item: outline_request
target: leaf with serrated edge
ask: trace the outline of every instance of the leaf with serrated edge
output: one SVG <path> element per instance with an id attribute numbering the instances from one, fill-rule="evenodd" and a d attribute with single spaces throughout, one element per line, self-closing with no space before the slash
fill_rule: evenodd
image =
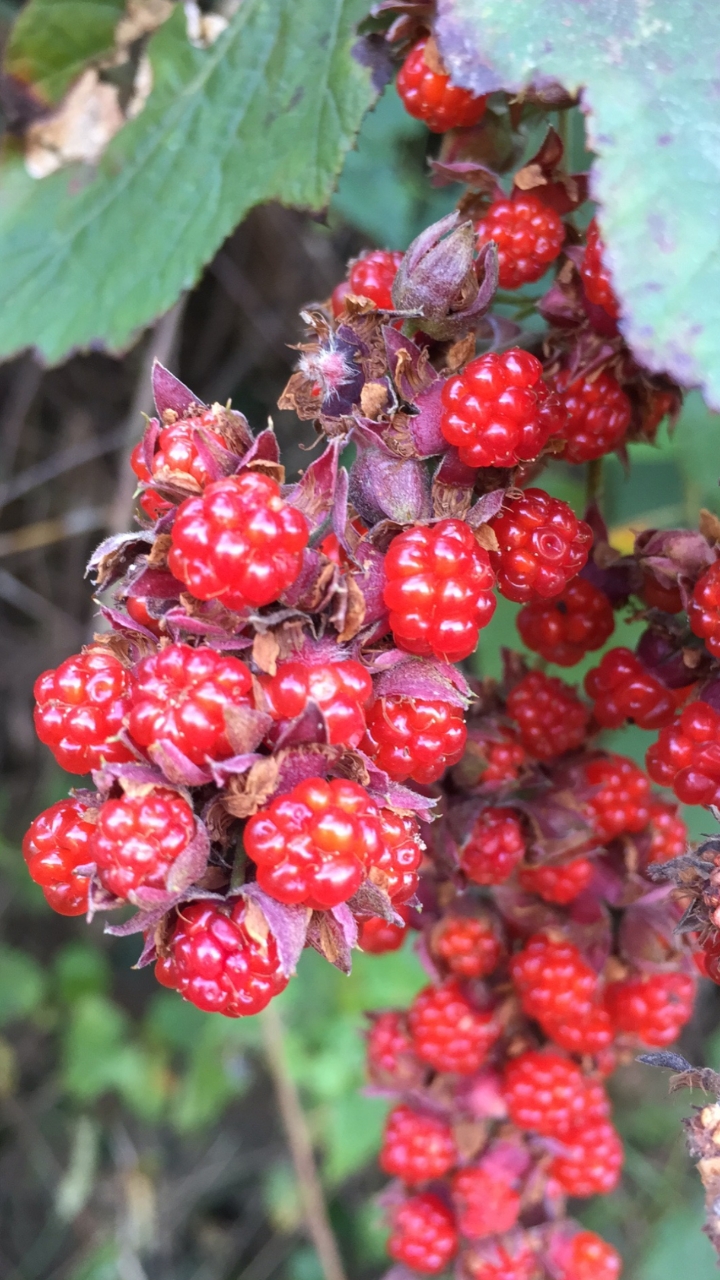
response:
<path id="1" fill-rule="evenodd" d="M 32 88 L 45 103 L 56 103 L 89 63 L 112 50 L 116 26 L 125 9 L 124 0 L 31 0 L 23 8 L 13 26 L 5 56 L 4 70 Z"/>

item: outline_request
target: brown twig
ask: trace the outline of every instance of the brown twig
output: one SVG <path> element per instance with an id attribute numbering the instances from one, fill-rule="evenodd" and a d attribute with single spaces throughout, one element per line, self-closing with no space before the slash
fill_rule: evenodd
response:
<path id="1" fill-rule="evenodd" d="M 319 1257 L 325 1280 L 345 1280 L 345 1273 L 335 1237 L 330 1222 L 326 1203 L 313 1152 L 309 1130 L 297 1089 L 288 1069 L 281 1018 L 276 1006 L 272 1003 L 261 1016 L 265 1053 L 274 1084 L 281 1116 L 293 1162 L 307 1230 Z"/>

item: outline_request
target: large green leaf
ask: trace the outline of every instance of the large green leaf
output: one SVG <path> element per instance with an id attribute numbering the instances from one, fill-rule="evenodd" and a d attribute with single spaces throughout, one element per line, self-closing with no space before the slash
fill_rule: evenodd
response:
<path id="1" fill-rule="evenodd" d="M 31 86 L 42 99 L 49 103 L 57 102 L 90 61 L 108 53 L 113 47 L 115 29 L 125 7 L 124 0 L 31 0 L 20 13 L 12 29 L 5 56 L 5 70 Z"/>
<path id="2" fill-rule="evenodd" d="M 120 349 L 137 329 L 171 306 L 182 290 L 194 284 L 203 265 L 253 205 L 271 199 L 318 210 L 327 202 L 347 151 L 373 98 L 369 72 L 352 57 L 353 26 L 368 8 L 364 0 L 243 0 L 228 29 L 209 50 L 195 49 L 187 40 L 182 5 L 154 36 L 149 45 L 155 85 L 143 112 L 114 138 L 95 173 L 74 167 L 37 182 L 27 177 L 20 157 L 7 159 L 0 173 L 0 358 L 32 344 L 52 363 L 76 348 L 99 342 Z"/>
<path id="3" fill-rule="evenodd" d="M 513 89 L 542 78 L 559 81 L 572 91 L 582 87 L 590 143 L 597 156 L 593 179 L 594 193 L 602 207 L 601 218 L 609 262 L 624 312 L 623 331 L 640 359 L 655 369 L 665 369 L 685 385 L 702 385 L 712 406 L 720 408 L 720 115 L 718 111 L 718 50 L 720 46 L 720 5 L 700 0 L 469 0 L 441 0 L 438 39 L 455 80 L 475 89 L 500 86 Z"/>

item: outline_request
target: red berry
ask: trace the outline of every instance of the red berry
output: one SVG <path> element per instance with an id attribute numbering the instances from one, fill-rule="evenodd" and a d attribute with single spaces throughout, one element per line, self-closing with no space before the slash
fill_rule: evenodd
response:
<path id="1" fill-rule="evenodd" d="M 195 817 L 192 808 L 178 792 L 164 787 L 155 787 L 105 801 L 100 808 L 91 844 L 92 859 L 97 863 L 98 876 L 103 887 L 120 898 L 127 898 L 140 887 L 166 889 L 168 873 L 176 859 L 188 848 L 196 833 Z"/>
<path id="2" fill-rule="evenodd" d="M 237 898 L 232 906 L 200 901 L 183 904 L 168 945 L 168 955 L 157 962 L 156 975 L 161 984 L 177 989 L 184 998 L 206 1012 L 216 1012 L 232 1018 L 261 1012 L 272 998 L 284 989 L 288 980 L 281 972 L 274 937 L 270 934 L 261 942 L 245 925 L 246 906 L 242 898 Z"/>
<path id="3" fill-rule="evenodd" d="M 526 841 L 517 812 L 511 808 L 490 806 L 481 812 L 471 829 L 466 841 L 462 846 L 460 864 L 468 879 L 477 884 L 500 884 L 507 880 L 524 855 L 526 847 Z"/>
<path id="4" fill-rule="evenodd" d="M 683 602 L 679 587 L 675 585 L 665 585 L 659 582 L 652 572 L 646 571 L 643 576 L 643 582 L 640 592 L 641 597 L 646 605 L 650 608 L 656 608 L 666 612 L 674 614 L 683 610 Z"/>
<path id="5" fill-rule="evenodd" d="M 461 461 L 472 467 L 506 467 L 537 458 L 550 436 L 563 432 L 564 418 L 559 398 L 551 393 L 542 378 L 542 364 L 531 354 L 516 347 L 503 353 L 489 353 L 472 360 L 461 373 L 449 378 L 443 386 L 441 428 L 445 440 L 458 448 Z"/>
<path id="6" fill-rule="evenodd" d="M 608 985 L 606 993 L 606 1005 L 612 1021 L 619 1030 L 635 1036 L 645 1044 L 662 1047 L 674 1042 L 682 1028 L 691 1017 L 695 990 L 692 978 L 683 973 L 671 972 L 640 976 Z"/>
<path id="7" fill-rule="evenodd" d="M 349 272 L 348 291 L 355 295 L 369 299 L 380 310 L 393 310 L 392 288 L 398 269 L 404 257 L 402 252 L 383 250 L 374 250 L 364 255 L 353 263 Z M 342 309 L 342 305 L 336 309 L 335 294 L 333 294 L 333 309 L 336 316 Z"/>
<path id="8" fill-rule="evenodd" d="M 158 619 L 150 615 L 147 602 L 148 596 L 128 596 L 124 602 L 126 611 L 131 619 L 148 630 L 153 634 L 159 637 L 161 633 Z"/>
<path id="9" fill-rule="evenodd" d="M 515 1226 L 520 1212 L 521 1198 L 509 1181 L 499 1176 L 494 1169 L 484 1167 L 480 1164 L 458 1170 L 452 1177 L 451 1188 L 459 1232 L 468 1239 L 479 1239 L 508 1231 Z"/>
<path id="10" fill-rule="evenodd" d="M 208 485 L 201 496 L 189 498 L 179 506 L 172 532 L 172 545 L 167 559 L 171 571 L 199 600 L 217 600 L 228 608 L 239 612 L 271 603 L 294 583 L 299 574 L 309 531 L 305 517 L 300 511 L 284 502 L 277 481 L 256 472 L 246 472 L 239 476 L 231 476 Z"/>
<path id="11" fill-rule="evenodd" d="M 549 902 L 564 905 L 572 901 L 581 894 L 591 881 L 593 873 L 593 863 L 585 858 L 577 858 L 561 864 L 546 864 L 538 866 L 522 868 L 519 875 L 521 887 L 528 892 L 536 895 Z"/>
<path id="12" fill-rule="evenodd" d="M 423 121 L 431 132 L 442 132 L 459 127 L 470 127 L 482 120 L 486 107 L 486 99 L 452 84 L 449 75 L 432 68 L 425 59 L 427 37 L 422 37 L 410 50 L 397 76 L 397 91 L 408 114 Z"/>
<path id="13" fill-rule="evenodd" d="M 65 799 L 56 803 L 35 818 L 23 839 L 22 852 L 32 880 L 41 886 L 44 895 L 51 908 L 63 916 L 83 915 L 88 909 L 89 878 L 76 875 L 75 870 L 92 862 L 90 842 L 95 826 L 85 818 L 89 804 L 77 799 Z"/>
<path id="14" fill-rule="evenodd" d="M 138 745 L 147 750 L 160 740 L 167 740 L 198 766 L 210 759 L 224 759 L 234 754 L 231 738 L 232 711 L 250 707 L 251 674 L 245 664 L 240 660 L 204 646 L 193 648 L 185 644 L 170 644 L 138 663 L 128 723 L 129 734 Z"/>
<path id="15" fill-rule="evenodd" d="M 505 1076 L 505 1096 L 511 1121 L 520 1128 L 534 1131 L 547 1137 L 561 1137 L 577 1125 L 607 1118 L 609 1111 L 609 1101 L 602 1086 L 587 1079 L 576 1064 L 558 1054 L 551 1052 L 527 1051 L 509 1062 Z"/>
<path id="16" fill-rule="evenodd" d="M 591 1008 L 581 1016 L 575 1016 L 571 1019 L 542 1019 L 542 1029 L 553 1043 L 567 1051 L 581 1056 L 590 1055 L 596 1056 L 604 1054 L 612 1044 L 614 1037 L 613 1025 L 606 1010 L 599 1005 Z"/>
<path id="17" fill-rule="evenodd" d="M 376 1016 L 367 1034 L 367 1059 L 369 1076 L 376 1084 L 400 1087 L 412 1087 L 421 1083 L 427 1070 L 415 1054 L 413 1041 L 408 1028 L 405 1013 L 389 1010 Z"/>
<path id="18" fill-rule="evenodd" d="M 433 1274 L 444 1270 L 457 1251 L 458 1243 L 457 1232 L 452 1212 L 437 1194 L 425 1192 L 410 1196 L 392 1211 L 392 1229 L 387 1245 L 388 1253 L 393 1259 L 422 1274 Z"/>
<path id="19" fill-rule="evenodd" d="M 257 866 L 257 879 L 260 887 L 283 903 L 298 903 L 318 909 L 327 909 L 347 900 L 354 894 L 368 873 L 400 902 L 413 894 L 417 881 L 417 869 L 422 855 L 415 820 L 380 809 L 357 783 L 338 779 L 329 782 L 317 776 L 297 784 L 289 793 L 280 796 L 248 820 L 244 835 L 245 850 Z"/>
<path id="20" fill-rule="evenodd" d="M 457 983 L 451 980 L 438 987 L 427 987 L 416 996 L 407 1017 L 416 1055 L 438 1071 L 470 1075 L 479 1069 L 500 1032 L 491 1011 L 477 1009 L 468 1002 Z"/>
<path id="21" fill-rule="evenodd" d="M 479 631 L 488 624 L 495 610 L 494 577 L 487 551 L 480 546 L 470 526 L 461 520 L 447 519 L 430 526 L 417 525 L 398 535 L 391 542 L 385 558 L 386 585 L 383 599 L 390 612 L 389 623 L 398 646 L 414 654 L 458 661 L 469 656 L 475 650 Z"/>
<path id="22" fill-rule="evenodd" d="M 378 699 L 367 712 L 367 735 L 361 747 L 389 777 L 398 781 L 413 780 L 426 786 L 439 779 L 448 767 L 456 763 L 462 757 L 467 735 L 462 709 L 442 701 L 392 696 Z"/>
<path id="23" fill-rule="evenodd" d="M 650 815 L 650 790 L 648 778 L 634 762 L 619 755 L 609 754 L 591 761 L 583 767 L 585 785 L 592 789 L 592 795 L 585 801 L 584 808 L 587 819 L 597 837 L 603 842 L 623 833 L 641 831 L 647 825 Z"/>
<path id="24" fill-rule="evenodd" d="M 558 1280 L 618 1280 L 622 1270 L 622 1260 L 615 1249 L 594 1232 L 587 1230 L 581 1230 L 570 1240 L 564 1241 L 562 1250 L 558 1250 L 557 1262 L 561 1269 L 558 1275 Z"/>
<path id="25" fill-rule="evenodd" d="M 720 715 L 708 703 L 698 700 L 686 707 L 675 721 L 661 730 L 658 741 L 647 750 L 646 763 L 650 776 L 656 783 L 673 788 L 678 799 L 686 804 L 720 804 Z"/>
<path id="26" fill-rule="evenodd" d="M 496 729 L 473 729 L 469 749 L 472 757 L 479 757 L 483 767 L 480 781 L 483 786 L 495 786 L 499 784 L 516 781 L 521 771 L 527 762 L 527 754 L 520 742 L 516 730 L 507 726 L 500 726 Z"/>
<path id="27" fill-rule="evenodd" d="M 568 505 L 539 489 L 529 488 L 518 497 L 506 498 L 502 509 L 489 523 L 497 538 L 499 549 L 490 553 L 490 562 L 496 571 L 499 590 L 509 599 L 520 603 L 557 596 L 586 563 L 592 541 L 592 533 L 588 525 L 576 517 Z"/>
<path id="28" fill-rule="evenodd" d="M 700 578 L 694 587 L 687 611 L 689 624 L 693 633 L 703 639 L 709 652 L 716 657 L 720 657 L 720 561 L 716 561 Z"/>
<path id="29" fill-rule="evenodd" d="M 587 673 L 584 683 L 587 694 L 594 700 L 593 713 L 597 722 L 604 728 L 620 728 L 626 720 L 632 720 L 642 729 L 655 729 L 663 727 L 673 719 L 677 704 L 672 692 L 648 672 L 640 660 L 628 648 L 613 648 L 606 653 L 598 666 Z"/>
<path id="30" fill-rule="evenodd" d="M 567 415 L 565 428 L 562 433 L 564 445 L 560 456 L 569 462 L 579 464 L 599 458 L 611 452 L 623 441 L 633 415 L 631 403 L 615 377 L 607 371 L 591 376 L 573 376 L 568 369 L 560 371 L 553 380 L 553 389 L 559 394 Z"/>
<path id="31" fill-rule="evenodd" d="M 594 218 L 588 227 L 586 247 L 580 270 L 586 294 L 591 302 L 602 307 L 615 320 L 620 314 L 619 304 L 612 289 L 610 273 L 603 264 L 603 247 L 597 223 Z"/>
<path id="32" fill-rule="evenodd" d="M 614 612 L 607 596 L 590 582 L 580 577 L 574 577 L 559 595 L 548 601 L 542 600 L 525 605 L 517 615 L 517 625 L 522 641 L 530 650 L 539 654 L 546 661 L 562 666 L 571 666 L 581 661 L 587 653 L 603 646 L 614 630 Z"/>
<path id="33" fill-rule="evenodd" d="M 407 927 L 387 921 L 381 917 L 371 917 L 359 923 L 359 931 L 358 944 L 361 950 L 373 954 L 382 954 L 398 950 L 403 944 L 407 937 Z M 407 921 L 407 908 L 399 907 L 398 912 Z"/>
<path id="34" fill-rule="evenodd" d="M 508 1237 L 506 1241 L 498 1240 L 486 1243 L 477 1248 L 467 1251 L 463 1258 L 464 1267 L 471 1280 L 538 1280 L 538 1257 L 521 1235 L 516 1239 Z"/>
<path id="35" fill-rule="evenodd" d="M 541 933 L 532 936 L 523 949 L 511 960 L 511 974 L 525 1012 L 541 1022 L 583 1018 L 589 1015 L 595 1005 L 598 988 L 598 976 L 584 959 L 576 946 L 570 941 L 552 938 Z"/>
<path id="36" fill-rule="evenodd" d="M 693 953 L 693 959 L 698 970 L 701 975 L 720 985 L 720 934 L 715 933 L 706 941 L 703 950 Z"/>
<path id="37" fill-rule="evenodd" d="M 141 440 L 131 454 L 131 467 L 141 481 L 146 482 L 155 479 L 196 491 L 202 489 L 211 479 L 206 463 L 202 446 L 212 443 L 226 449 L 226 443 L 222 435 L 211 427 L 216 423 L 211 409 L 200 416 L 182 419 L 162 428 L 157 437 L 150 468 L 147 461 L 145 440 Z M 153 488 L 144 491 L 139 503 L 151 519 L 156 519 L 174 505 Z"/>
<path id="38" fill-rule="evenodd" d="M 327 742 L 334 744 L 339 743 L 354 747 L 359 744 L 365 731 L 365 706 L 372 694 L 372 681 L 366 670 L 357 661 L 339 657 L 332 661 L 316 662 L 299 660 L 280 663 L 274 676 L 261 677 L 261 682 L 268 704 L 268 710 L 275 720 L 292 720 L 302 715 L 309 701 L 313 701 L 322 713 L 327 732 Z"/>
<path id="39" fill-rule="evenodd" d="M 494 971 L 502 954 L 502 946 L 492 921 L 489 917 L 473 916 L 447 915 L 432 933 L 432 953 L 445 964 L 451 973 L 461 978 L 482 978 Z"/>
<path id="40" fill-rule="evenodd" d="M 562 1138 L 563 1152 L 555 1156 L 549 1168 L 550 1175 L 556 1179 L 567 1194 L 576 1197 L 586 1197 L 597 1194 L 607 1194 L 615 1188 L 619 1180 L 624 1157 L 621 1140 L 610 1122 L 605 1119 L 589 1124 L 583 1123 L 571 1130 Z"/>
<path id="41" fill-rule="evenodd" d="M 574 690 L 557 677 L 551 677 L 537 671 L 530 671 L 515 685 L 507 697 L 507 713 L 518 724 L 523 745 L 530 755 L 541 760 L 548 760 L 580 746 L 585 739 L 590 714 L 588 708 L 578 698 Z"/>
<path id="42" fill-rule="evenodd" d="M 34 714 L 35 728 L 40 741 L 49 746 L 59 765 L 68 772 L 82 774 L 106 764 L 133 760 L 133 753 L 117 736 L 122 728 L 132 684 L 131 675 L 111 652 L 98 648 L 88 648 L 64 661 L 58 668 L 44 672 L 35 682 L 34 693 L 37 704 Z"/>
<path id="43" fill-rule="evenodd" d="M 458 1153 L 451 1127 L 443 1120 L 431 1114 L 419 1112 L 408 1106 L 401 1105 L 394 1108 L 387 1118 L 379 1162 L 384 1172 L 391 1176 L 400 1177 L 408 1186 L 443 1177 L 457 1163 Z"/>
<path id="44" fill-rule="evenodd" d="M 479 247 L 495 240 L 498 250 L 499 284 L 502 289 L 515 289 L 541 278 L 549 265 L 559 257 L 565 238 L 566 229 L 559 215 L 533 194 L 525 193 L 510 199 L 496 200 L 476 226 Z"/>
<path id="45" fill-rule="evenodd" d="M 680 856 L 685 852 L 688 840 L 687 826 L 677 812 L 677 806 L 658 799 L 652 799 L 650 806 L 650 817 L 649 830 L 651 839 L 647 859 L 649 863 L 664 862 Z"/>

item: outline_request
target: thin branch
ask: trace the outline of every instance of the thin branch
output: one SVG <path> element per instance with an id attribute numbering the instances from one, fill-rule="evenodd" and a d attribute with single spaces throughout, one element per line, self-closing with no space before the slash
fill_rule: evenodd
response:
<path id="1" fill-rule="evenodd" d="M 39 623 L 64 631 L 70 630 L 74 635 L 80 630 L 77 620 L 54 605 L 43 596 L 30 588 L 4 569 L 0 568 L 0 598 Z"/>
<path id="2" fill-rule="evenodd" d="M 68 512 L 61 515 L 0 533 L 0 558 L 15 554 L 19 552 L 46 547 L 83 533 L 105 528 L 110 511 L 110 507 L 83 507 Z"/>
<path id="3" fill-rule="evenodd" d="M 335 1237 L 330 1222 L 326 1203 L 313 1152 L 309 1129 L 296 1086 L 289 1072 L 285 1050 L 283 1026 L 277 1006 L 271 1003 L 261 1016 L 265 1053 L 275 1087 L 279 1108 L 292 1158 L 307 1229 L 319 1257 L 325 1280 L 345 1280 L 345 1273 Z"/>
<path id="4" fill-rule="evenodd" d="M 12 470 L 22 429 L 41 382 L 43 370 L 38 360 L 32 352 L 28 352 L 22 359 L 15 372 L 2 412 L 2 434 L 0 440 L 0 474 L 8 475 Z"/>
<path id="5" fill-rule="evenodd" d="M 99 439 L 95 438 L 79 442 L 35 464 L 0 486 L 0 509 L 19 497 L 71 470 L 114 451 L 126 444 L 127 436 L 127 427 L 124 422 L 121 427 L 115 429 Z"/>

